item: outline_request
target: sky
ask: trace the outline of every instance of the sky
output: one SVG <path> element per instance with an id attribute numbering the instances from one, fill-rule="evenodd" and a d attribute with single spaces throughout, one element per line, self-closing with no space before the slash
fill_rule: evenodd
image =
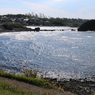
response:
<path id="1" fill-rule="evenodd" d="M 75 18 L 90 19 L 95 19 L 95 0 L 0 0 L 0 15 L 9 14 L 23 14 L 35 12 L 34 13 L 40 14 L 40 13 L 50 17 L 54 17 L 67 18 Z"/>

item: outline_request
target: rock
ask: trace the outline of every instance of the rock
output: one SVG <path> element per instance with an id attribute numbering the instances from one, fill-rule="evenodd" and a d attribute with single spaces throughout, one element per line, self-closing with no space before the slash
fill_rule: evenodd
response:
<path id="1" fill-rule="evenodd" d="M 81 25 L 78 29 L 78 31 L 95 31 L 95 20 L 90 20 L 86 22 Z"/>
<path id="2" fill-rule="evenodd" d="M 34 29 L 34 31 L 39 32 L 40 30 L 40 28 L 38 27 Z"/>
<path id="3" fill-rule="evenodd" d="M 75 31 L 75 29 L 71 29 L 71 31 Z"/>

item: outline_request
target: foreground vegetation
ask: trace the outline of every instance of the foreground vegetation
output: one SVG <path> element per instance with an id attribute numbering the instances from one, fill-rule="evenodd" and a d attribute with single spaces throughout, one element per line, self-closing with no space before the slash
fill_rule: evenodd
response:
<path id="1" fill-rule="evenodd" d="M 45 80 L 43 79 L 37 78 L 37 73 L 32 71 L 29 72 L 28 70 L 25 70 L 25 75 L 17 75 L 9 73 L 4 72 L 0 67 L 0 77 L 9 78 L 6 80 L 11 79 L 11 80 L 14 79 L 18 81 L 25 82 L 26 83 L 35 85 L 43 88 L 45 88 L 49 89 L 44 92 L 43 90 L 42 92 L 38 94 L 39 93 L 36 94 L 31 91 L 28 91 L 20 88 L 12 84 L 11 84 L 7 81 L 1 81 L 0 79 L 0 95 L 56 95 L 52 92 L 48 90 L 51 89 L 55 89 L 63 91 L 64 90 L 60 89 L 59 88 L 54 86 Z M 36 90 L 38 90 L 37 88 Z M 63 95 L 62 93 L 61 95 Z"/>
<path id="2" fill-rule="evenodd" d="M 31 92 L 28 92 L 14 86 L 10 84 L 6 81 L 2 82 L 0 82 L 0 95 L 35 95 Z"/>
<path id="3" fill-rule="evenodd" d="M 36 86 L 48 89 L 46 92 L 41 91 L 44 93 L 35 94 L 32 92 L 20 89 L 12 85 L 11 85 L 7 82 L 6 81 L 0 82 L 0 95 L 56 95 L 50 91 L 48 90 L 50 89 L 54 89 L 60 91 L 68 91 L 74 93 L 76 93 L 78 95 L 95 95 L 95 94 L 92 93 L 95 93 L 95 82 L 91 81 L 83 80 L 85 81 L 70 79 L 68 82 L 67 80 L 61 81 L 57 81 L 56 79 L 48 78 L 37 78 L 37 71 L 34 72 L 33 70 L 26 70 L 24 71 L 24 75 L 17 75 L 10 73 L 8 73 L 4 72 L 1 68 L 0 71 L 0 77 L 9 78 L 6 80 L 10 79 L 13 80 L 13 79 L 18 81 L 23 82 L 30 84 L 36 85 Z M 65 95 L 65 94 L 61 93 L 63 94 L 59 94 L 61 95 Z M 71 94 L 67 94 L 66 95 L 70 95 Z M 73 95 L 72 93 L 71 95 Z"/>
<path id="4" fill-rule="evenodd" d="M 35 85 L 40 86 L 38 87 L 51 88 L 56 89 L 56 87 L 55 87 L 49 83 L 47 82 L 46 81 L 46 80 L 38 78 L 27 77 L 23 75 L 17 75 L 10 73 L 8 73 L 4 72 L 1 68 L 0 71 L 0 76 L 3 77 L 11 79 L 13 79 L 24 82 Z"/>
<path id="5" fill-rule="evenodd" d="M 51 91 L 47 90 L 44 92 L 45 91 L 41 91 L 41 93 L 37 94 L 39 93 L 36 94 L 31 91 L 28 91 L 18 87 L 12 84 L 11 84 L 7 81 L 2 81 L 4 82 L 0 81 L 0 95 L 56 95 Z M 65 95 L 63 94 L 62 94 L 60 95 Z"/>

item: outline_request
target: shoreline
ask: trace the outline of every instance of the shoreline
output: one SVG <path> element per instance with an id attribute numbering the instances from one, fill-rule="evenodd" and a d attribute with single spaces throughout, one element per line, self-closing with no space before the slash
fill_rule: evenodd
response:
<path id="1" fill-rule="evenodd" d="M 40 29 L 40 27 L 35 27 L 35 29 L 29 28 L 14 28 L 11 30 L 6 29 L 2 28 L 0 28 L 0 33 L 7 32 L 23 32 L 21 31 L 25 32 L 23 31 L 27 32 L 25 31 L 32 32 L 33 31 L 34 32 L 47 31 L 64 31 L 68 30 L 72 31 L 76 31 L 77 30 L 73 28 L 69 29 Z M 39 30 L 36 30 L 36 28 L 39 28 Z"/>
<path id="2" fill-rule="evenodd" d="M 87 78 L 81 79 L 83 80 L 79 79 L 75 79 L 63 80 L 59 80 L 56 78 L 51 78 L 47 77 L 49 78 L 41 76 L 40 75 L 39 79 L 43 79 L 46 80 L 46 81 L 54 86 L 56 86 L 56 87 L 64 89 L 64 91 L 68 91 L 75 94 L 80 95 L 95 95 L 92 93 L 95 93 L 95 81 L 88 81 Z M 32 70 L 26 70 L 26 73 L 20 74 L 13 74 L 16 75 L 20 75 L 21 76 L 26 75 L 28 77 L 32 75 L 32 74 L 36 74 L 35 78 L 36 77 L 38 77 L 37 74 L 38 73 Z M 10 72 L 9 74 L 11 74 Z"/>

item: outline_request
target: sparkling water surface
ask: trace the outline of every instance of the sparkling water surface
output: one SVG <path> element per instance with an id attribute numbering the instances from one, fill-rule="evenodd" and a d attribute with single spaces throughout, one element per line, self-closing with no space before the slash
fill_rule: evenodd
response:
<path id="1" fill-rule="evenodd" d="M 24 68 L 25 69 L 32 69 L 40 71 L 40 74 L 46 74 L 46 76 L 51 77 L 57 77 L 64 78 L 62 77 L 69 78 L 73 78 L 77 77 L 78 78 L 88 76 L 95 74 L 95 32 L 91 31 L 93 32 L 87 31 L 89 32 L 78 32 L 76 28 L 75 27 L 76 31 L 71 31 L 70 29 L 72 28 L 68 27 L 41 27 L 41 29 L 56 29 L 56 31 L 52 31 L 28 32 L 17 32 L 11 33 L 13 32 L 7 33 L 1 33 L 0 36 L 0 67 L 9 72 L 18 73 L 22 72 Z M 64 29 L 64 31 L 60 31 L 60 29 Z M 33 28 L 35 27 L 30 27 Z"/>

